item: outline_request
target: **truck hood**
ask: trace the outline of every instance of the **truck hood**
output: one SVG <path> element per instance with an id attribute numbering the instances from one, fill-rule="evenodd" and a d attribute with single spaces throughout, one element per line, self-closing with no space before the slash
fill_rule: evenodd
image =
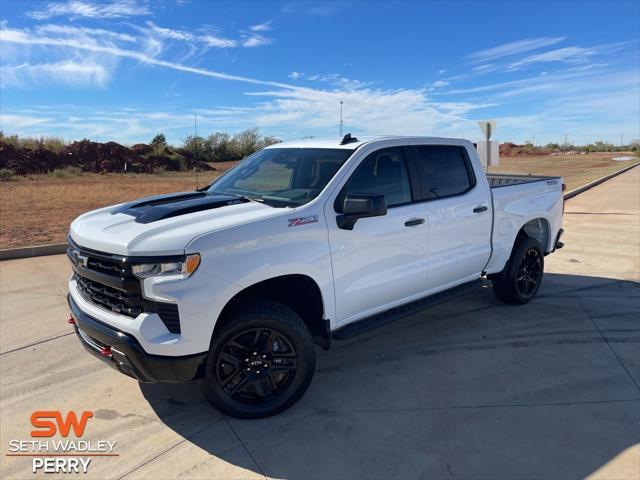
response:
<path id="1" fill-rule="evenodd" d="M 119 205 L 104 208 L 83 214 L 71 223 L 70 236 L 80 246 L 99 251 L 121 255 L 140 255 L 144 256 L 182 254 L 188 243 L 197 236 L 233 226 L 284 214 L 291 210 L 284 208 L 276 208 L 237 197 L 201 192 L 184 192 L 174 194 L 154 196 Z"/>

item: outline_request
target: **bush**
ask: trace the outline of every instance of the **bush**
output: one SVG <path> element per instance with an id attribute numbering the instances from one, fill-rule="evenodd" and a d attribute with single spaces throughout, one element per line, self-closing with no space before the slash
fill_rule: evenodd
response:
<path id="1" fill-rule="evenodd" d="M 11 170 L 6 168 L 0 168 L 0 181 L 6 182 L 11 181 L 15 178 L 14 177 L 15 173 Z"/>
<path id="2" fill-rule="evenodd" d="M 55 169 L 51 173 L 54 177 L 59 178 L 65 178 L 82 175 L 82 171 L 79 167 L 71 166 L 67 166 L 67 167 Z"/>

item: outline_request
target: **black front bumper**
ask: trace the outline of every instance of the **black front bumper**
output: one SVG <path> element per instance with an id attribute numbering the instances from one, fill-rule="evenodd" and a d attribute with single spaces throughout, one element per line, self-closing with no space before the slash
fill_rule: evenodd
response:
<path id="1" fill-rule="evenodd" d="M 142 382 L 187 382 L 202 377 L 207 352 L 193 355 L 176 357 L 153 355 L 146 353 L 138 341 L 131 335 L 113 328 L 82 312 L 71 296 L 67 296 L 71 314 L 75 322 L 74 329 L 81 343 L 85 349 L 117 370 Z M 105 355 L 105 348 L 109 354 Z"/>

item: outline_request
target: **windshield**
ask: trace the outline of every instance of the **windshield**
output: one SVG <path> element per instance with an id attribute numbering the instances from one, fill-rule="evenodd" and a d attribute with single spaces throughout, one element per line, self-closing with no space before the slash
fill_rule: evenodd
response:
<path id="1" fill-rule="evenodd" d="M 207 192 L 242 196 L 274 206 L 300 206 L 315 198 L 323 189 L 354 150 L 350 149 L 296 148 L 268 148 L 253 154 L 212 184 Z"/>

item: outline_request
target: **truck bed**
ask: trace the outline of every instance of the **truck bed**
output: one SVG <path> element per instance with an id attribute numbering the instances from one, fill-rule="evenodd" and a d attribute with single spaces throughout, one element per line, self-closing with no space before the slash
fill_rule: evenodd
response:
<path id="1" fill-rule="evenodd" d="M 542 181 L 556 180 L 562 177 L 549 176 L 545 176 L 518 174 L 511 175 L 507 174 L 486 174 L 487 179 L 491 188 L 496 188 L 513 185 Z"/>

